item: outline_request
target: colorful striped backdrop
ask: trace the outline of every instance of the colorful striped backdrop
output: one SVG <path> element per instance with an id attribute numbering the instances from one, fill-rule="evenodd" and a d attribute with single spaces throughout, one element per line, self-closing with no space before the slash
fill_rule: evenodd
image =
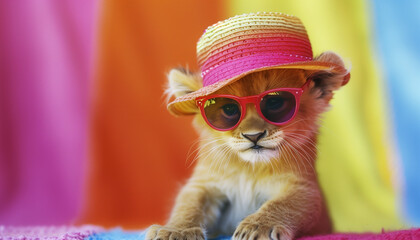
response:
<path id="1" fill-rule="evenodd" d="M 165 75 L 172 67 L 187 66 L 196 71 L 195 45 L 204 30 L 211 24 L 237 14 L 261 11 L 281 12 L 298 16 L 306 26 L 315 55 L 330 49 L 339 53 L 351 68 L 352 80 L 332 101 L 333 109 L 324 116 L 319 143 L 318 172 L 337 231 L 378 231 L 420 226 L 420 163 L 417 151 L 420 147 L 420 96 L 417 92 L 417 69 L 420 65 L 420 2 L 414 1 L 345 0 L 288 1 L 266 0 L 253 1 L 239 0 L 124 1 L 110 0 L 17 0 L 0 2 L 0 224 L 14 225 L 43 224 L 94 224 L 110 227 L 143 228 L 153 223 L 162 223 L 167 218 L 177 191 L 190 173 L 186 159 L 197 136 L 191 129 L 191 117 L 175 118 L 167 112 L 162 95 Z"/>

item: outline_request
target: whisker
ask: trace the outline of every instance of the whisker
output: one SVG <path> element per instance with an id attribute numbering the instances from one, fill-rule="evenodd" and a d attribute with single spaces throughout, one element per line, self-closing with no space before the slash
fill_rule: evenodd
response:
<path id="1" fill-rule="evenodd" d="M 212 152 L 216 151 L 216 154 L 212 155 L 214 154 L 208 154 L 208 156 L 211 156 L 211 164 L 210 168 L 213 169 L 213 170 L 218 172 L 218 170 L 217 168 L 221 158 L 220 156 L 222 153 L 220 148 L 223 148 L 223 146 L 219 146 L 215 148 Z"/>
<path id="2" fill-rule="evenodd" d="M 264 159 L 265 164 L 266 163 L 269 162 L 271 166 L 273 172 L 275 172 L 275 171 L 272 161 Z"/>
<path id="3" fill-rule="evenodd" d="M 208 170 L 209 171 L 214 169 L 214 165 L 217 160 L 218 162 L 218 156 L 220 153 L 219 149 L 225 145 L 223 144 L 219 145 L 216 145 L 207 150 L 207 151 L 200 153 L 200 157 L 202 157 L 207 160 L 210 160 L 210 166 Z M 214 152 L 218 153 L 215 155 L 213 155 Z"/>
<path id="4" fill-rule="evenodd" d="M 296 141 L 294 141 L 297 147 L 303 147 L 307 148 L 313 152 L 316 156 L 317 152 L 314 150 L 318 150 L 318 149 L 315 142 L 311 139 L 303 135 L 297 134 L 289 134 L 289 138 L 292 139 L 297 140 L 301 140 L 302 142 L 302 144 L 300 144 Z M 309 148 L 305 143 L 307 143 L 313 147 L 314 149 Z"/>
<path id="5" fill-rule="evenodd" d="M 296 153 L 297 152 L 299 157 L 307 162 L 307 164 L 311 167 L 314 172 L 315 172 L 315 170 L 313 166 L 313 163 L 314 157 L 311 156 L 305 149 L 301 148 L 300 149 L 304 152 L 302 153 L 306 155 L 305 156 L 300 153 L 299 150 L 296 149 Z M 288 139 L 294 142 L 294 140 L 292 138 Z M 306 169 L 306 173 L 308 173 L 307 171 Z M 306 148 L 306 145 L 302 145 L 305 146 Z M 315 155 L 317 154 L 315 153 L 314 153 Z M 311 161 L 312 159 L 312 163 Z"/>
<path id="6" fill-rule="evenodd" d="M 227 159 L 229 160 L 225 161 L 224 169 L 228 169 L 226 168 L 228 167 L 230 162 L 232 158 L 233 151 L 229 148 L 227 148 L 228 150 L 228 152 L 229 156 L 228 154 Z M 224 170 L 223 175 L 225 175 L 226 170 L 225 172 Z"/>
<path id="7" fill-rule="evenodd" d="M 283 142 L 285 143 L 285 144 L 289 146 L 289 150 L 293 152 L 291 153 L 292 157 L 292 160 L 297 164 L 295 164 L 297 167 L 300 175 L 302 175 L 303 172 L 302 171 L 300 167 L 300 165 L 297 161 L 295 157 L 297 157 L 295 156 L 300 154 L 298 152 L 287 140 Z"/>
<path id="8" fill-rule="evenodd" d="M 217 142 L 224 139 L 221 137 L 217 137 L 219 138 L 202 138 L 195 141 L 194 142 L 190 149 L 195 145 L 205 142 L 200 146 L 199 146 L 193 151 L 188 154 L 186 161 L 187 162 L 194 153 L 196 155 L 193 159 L 188 166 L 189 167 L 191 167 L 198 158 L 203 154 L 199 153 L 208 146 Z"/>
<path id="9" fill-rule="evenodd" d="M 218 165 L 218 172 L 221 172 L 222 168 L 222 164 L 225 160 L 226 162 L 226 152 L 228 148 L 229 147 L 225 145 L 221 150 L 220 153 L 221 151 L 221 156 L 217 165 Z"/>
<path id="10" fill-rule="evenodd" d="M 280 144 L 278 144 L 279 151 L 282 153 L 284 153 L 284 157 L 283 160 L 285 160 L 285 161 L 289 167 L 289 168 L 293 170 L 293 167 L 291 163 L 290 162 L 290 155 L 288 151 L 285 150 L 287 150 L 285 145 L 284 145 L 282 141 Z"/>

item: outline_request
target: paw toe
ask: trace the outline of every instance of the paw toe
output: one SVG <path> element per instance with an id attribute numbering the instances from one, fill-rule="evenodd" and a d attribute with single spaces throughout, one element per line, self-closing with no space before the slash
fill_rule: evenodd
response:
<path id="1" fill-rule="evenodd" d="M 199 227 L 193 227 L 195 228 L 190 228 L 182 231 L 181 234 L 182 235 L 184 240 L 203 240 L 205 239 L 203 230 Z"/>
<path id="2" fill-rule="evenodd" d="M 181 234 L 182 233 L 176 232 L 172 232 L 169 237 L 169 240 L 183 240 L 183 238 Z"/>
<path id="3" fill-rule="evenodd" d="M 259 235 L 258 230 L 258 225 L 256 224 L 247 223 L 243 223 L 239 225 L 235 232 L 233 236 L 233 238 L 237 240 L 242 239 L 248 239 L 253 240 Z"/>
<path id="4" fill-rule="evenodd" d="M 270 232 L 270 239 L 273 240 L 291 240 L 293 239 L 293 235 L 284 229 L 279 227 L 273 227 Z"/>
<path id="5" fill-rule="evenodd" d="M 170 229 L 162 227 L 157 233 L 154 240 L 168 240 L 173 233 L 177 234 L 177 231 L 173 229 Z"/>
<path id="6" fill-rule="evenodd" d="M 150 226 L 147 230 L 146 237 L 145 235 L 145 240 L 152 240 L 156 237 L 157 233 L 162 226 L 158 225 L 154 225 Z"/>

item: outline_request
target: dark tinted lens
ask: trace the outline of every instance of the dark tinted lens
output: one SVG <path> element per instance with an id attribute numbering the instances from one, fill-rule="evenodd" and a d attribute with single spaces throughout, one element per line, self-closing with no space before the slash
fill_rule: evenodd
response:
<path id="1" fill-rule="evenodd" d="M 204 107 L 204 111 L 209 123 L 215 127 L 221 129 L 228 129 L 236 125 L 240 119 L 241 113 L 241 109 L 239 103 L 233 99 L 220 97 L 221 98 L 215 98 L 209 99 L 205 102 Z"/>
<path id="2" fill-rule="evenodd" d="M 260 102 L 260 106 L 262 114 L 271 122 L 280 123 L 285 122 L 291 119 L 295 112 L 296 108 L 296 100 L 293 94 L 289 92 L 277 91 L 279 92 L 274 92 L 270 93 L 263 97 L 262 101 Z"/>

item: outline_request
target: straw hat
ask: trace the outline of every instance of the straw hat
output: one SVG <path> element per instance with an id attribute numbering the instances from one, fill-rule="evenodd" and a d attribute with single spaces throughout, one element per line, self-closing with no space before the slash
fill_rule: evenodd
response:
<path id="1" fill-rule="evenodd" d="M 347 70 L 338 64 L 313 60 L 312 48 L 306 31 L 302 23 L 297 17 L 278 13 L 250 13 L 236 16 L 217 23 L 207 28 L 197 43 L 197 56 L 203 82 L 203 87 L 194 92 L 178 97 L 168 104 L 168 110 L 176 115 L 193 114 L 186 109 L 191 109 L 191 105 L 195 105 L 195 98 L 211 94 L 223 87 L 234 82 L 248 74 L 259 71 L 271 69 L 301 69 L 315 71 L 329 70 L 335 73 L 346 74 Z M 342 85 L 348 83 L 349 75 L 344 78 Z"/>

